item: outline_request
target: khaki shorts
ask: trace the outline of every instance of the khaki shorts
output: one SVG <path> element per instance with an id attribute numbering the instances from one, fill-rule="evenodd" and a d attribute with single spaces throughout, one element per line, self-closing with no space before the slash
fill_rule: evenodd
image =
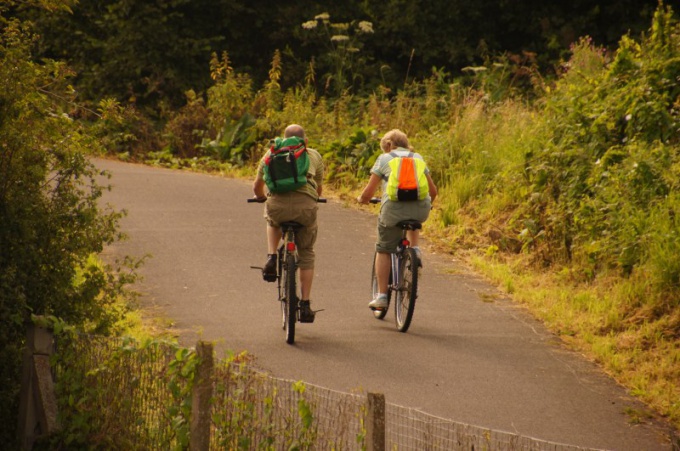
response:
<path id="1" fill-rule="evenodd" d="M 273 194 L 266 202 L 264 216 L 270 226 L 279 227 L 282 222 L 293 221 L 300 223 L 304 226 L 296 234 L 296 243 L 298 250 L 298 266 L 302 269 L 313 269 L 315 257 L 314 246 L 317 236 L 317 214 L 318 206 L 316 200 L 307 194 L 295 192 L 280 194 Z"/>
<path id="2" fill-rule="evenodd" d="M 416 220 L 423 222 L 427 220 L 431 209 L 431 203 L 429 198 L 421 201 L 406 201 L 396 202 L 387 200 L 382 204 L 378 222 L 378 241 L 376 244 L 376 251 L 386 253 L 395 253 L 402 236 L 402 229 L 396 226 L 397 223 L 404 220 Z"/>

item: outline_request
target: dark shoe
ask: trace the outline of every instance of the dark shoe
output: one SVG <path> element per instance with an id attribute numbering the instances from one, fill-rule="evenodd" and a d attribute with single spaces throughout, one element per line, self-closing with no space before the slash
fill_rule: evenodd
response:
<path id="1" fill-rule="evenodd" d="M 305 323 L 313 323 L 315 318 L 315 312 L 311 310 L 310 301 L 299 301 L 299 318 L 300 322 Z"/>
<path id="2" fill-rule="evenodd" d="M 267 261 L 264 266 L 262 272 L 264 280 L 268 282 L 275 282 L 277 278 L 277 254 L 269 254 Z"/>

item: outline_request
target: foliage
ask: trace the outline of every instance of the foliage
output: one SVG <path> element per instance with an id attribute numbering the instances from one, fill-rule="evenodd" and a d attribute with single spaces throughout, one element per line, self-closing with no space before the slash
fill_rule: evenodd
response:
<path id="1" fill-rule="evenodd" d="M 365 64 L 359 53 L 363 47 L 361 39 L 364 35 L 373 33 L 373 24 L 368 21 L 332 22 L 329 13 L 325 12 L 315 16 L 313 20 L 306 21 L 302 25 L 303 29 L 316 32 L 320 39 L 325 45 L 326 53 L 319 56 L 316 60 L 317 64 L 321 66 L 322 71 L 326 66 L 328 71 L 324 76 L 325 80 L 323 92 L 331 92 L 338 96 L 347 89 L 358 84 L 361 85 L 360 75 L 363 71 L 361 66 Z"/>
<path id="2" fill-rule="evenodd" d="M 147 339 L 140 342 L 130 338 L 108 338 L 101 336 L 83 336 L 72 327 L 57 321 L 55 331 L 59 351 L 55 354 L 53 365 L 56 369 L 56 386 L 60 431 L 50 438 L 50 449 L 147 449 L 161 447 L 165 449 L 188 449 L 189 419 L 191 407 L 191 390 L 197 359 L 194 352 L 163 340 Z"/>
<path id="3" fill-rule="evenodd" d="M 538 67 L 536 54 L 526 51 L 521 54 L 505 54 L 491 59 L 487 57 L 483 66 L 469 66 L 462 69 L 464 73 L 471 74 L 471 78 L 468 82 L 477 90 L 486 93 L 492 101 L 499 101 L 513 96 L 534 98 L 543 94 L 544 83 Z"/>
<path id="4" fill-rule="evenodd" d="M 175 448 L 180 450 L 188 448 L 190 435 L 192 399 L 191 395 L 199 361 L 198 354 L 185 348 L 179 348 L 175 353 L 175 359 L 169 363 L 168 370 L 169 381 L 168 386 L 172 396 L 172 400 L 168 405 L 168 411 L 173 431 L 175 432 L 177 443 Z"/>
<path id="5" fill-rule="evenodd" d="M 157 149 L 162 144 L 155 126 L 149 118 L 143 115 L 132 105 L 125 106 L 113 99 L 105 99 L 100 101 L 96 112 L 83 115 L 83 123 L 90 125 L 89 134 L 98 140 L 102 153 L 114 155 L 123 160 L 138 160 L 151 149 Z M 188 110 L 192 107 L 184 107 Z"/>
<path id="6" fill-rule="evenodd" d="M 494 55 L 522 55 L 527 52 L 537 55 L 537 64 L 544 70 L 550 70 L 561 57 L 568 54 L 569 45 L 583 35 L 590 35 L 601 45 L 614 46 L 621 35 L 629 31 L 641 32 L 648 23 L 656 3 L 648 0 L 605 0 L 576 4 L 557 2 L 476 2 L 468 0 L 431 0 L 422 4 L 410 3 L 403 0 L 355 0 L 333 3 L 304 0 L 288 4 L 239 0 L 85 0 L 64 2 L 54 0 L 43 4 L 67 4 L 72 8 L 50 9 L 29 15 L 16 6 L 16 14 L 30 17 L 36 24 L 41 35 L 40 56 L 65 60 L 77 71 L 76 90 L 95 105 L 102 98 L 112 97 L 125 104 L 134 103 L 141 112 L 162 115 L 168 108 L 182 105 L 185 91 L 205 92 L 210 83 L 209 75 L 200 69 L 207 66 L 211 53 L 230 52 L 237 70 L 249 73 L 258 84 L 268 78 L 268 61 L 277 50 L 292 64 L 281 74 L 280 83 L 283 90 L 296 86 L 304 79 L 309 64 L 315 65 L 333 86 L 323 92 L 341 93 L 348 87 L 368 86 L 372 89 L 381 82 L 393 90 L 414 79 L 426 78 L 434 66 L 454 73 L 467 66 L 478 67 Z M 349 43 L 358 35 L 331 27 L 348 26 L 348 32 L 361 22 L 372 23 L 373 33 L 363 47 Z M 306 18 L 318 16 L 316 32 L 328 27 L 329 35 L 312 40 L 309 31 L 299 27 L 302 10 Z M 349 41 L 330 41 L 331 36 L 347 36 Z M 29 3 L 10 1 L 10 5 Z"/>
<path id="7" fill-rule="evenodd" d="M 115 303 L 130 277 L 92 259 L 104 246 L 118 240 L 117 226 L 121 213 L 101 208 L 97 201 L 106 187 L 99 185 L 103 175 L 87 160 L 86 153 L 99 149 L 97 140 L 84 125 L 68 115 L 74 106 L 74 94 L 69 82 L 72 72 L 62 63 L 46 60 L 39 64 L 33 61 L 31 50 L 36 38 L 27 26 L 15 20 L 5 22 L 0 38 L 0 190 L 0 322 L 3 332 L 0 337 L 1 378 L 0 403 L 3 407 L 1 422 L 12 427 L 2 429 L 2 443 L 14 443 L 20 379 L 20 360 L 26 324 L 32 314 L 56 315 L 90 330 L 104 333 L 113 330 L 123 311 L 109 307 Z M 56 2 L 48 2 L 55 7 L 69 4 Z"/>
<path id="8" fill-rule="evenodd" d="M 304 125 L 311 144 L 323 154 L 328 169 L 326 183 L 343 192 L 359 188 L 378 153 L 378 137 L 395 126 L 407 132 L 415 149 L 423 154 L 441 191 L 426 232 L 435 230 L 447 249 L 480 248 L 495 265 L 507 260 L 533 271 L 547 270 L 572 291 L 535 308 L 555 331 L 577 342 L 625 384 L 676 422 L 680 415 L 677 380 L 678 303 L 680 299 L 680 236 L 677 223 L 678 195 L 679 30 L 670 8 L 658 7 L 649 33 L 637 42 L 632 33 L 621 38 L 615 53 L 596 43 L 614 44 L 626 28 L 637 29 L 650 10 L 649 2 L 630 0 L 577 6 L 577 14 L 564 14 L 563 4 L 440 2 L 345 2 L 315 19 L 316 28 L 299 28 L 299 9 L 317 15 L 317 3 L 305 1 L 264 10 L 237 0 L 223 6 L 228 49 L 205 45 L 213 84 L 180 85 L 167 64 L 150 77 L 141 76 L 149 49 L 111 62 L 123 66 L 122 78 L 135 78 L 128 86 L 114 86 L 114 71 L 89 63 L 108 43 L 88 37 L 105 22 L 113 50 L 123 41 L 136 49 L 144 38 L 120 35 L 111 25 L 132 19 L 122 30 L 127 33 L 140 22 L 140 11 L 172 11 L 169 27 L 154 21 L 145 32 L 167 38 L 187 1 L 129 4 L 111 0 L 105 3 L 84 2 L 71 22 L 41 18 L 60 35 L 46 54 L 63 47 L 89 71 L 75 84 L 82 93 L 116 92 L 123 103 L 107 100 L 97 104 L 100 120 L 90 129 L 110 152 L 136 159 L 143 148 L 147 157 L 159 164 L 196 169 L 251 168 L 272 139 L 292 121 Z M 35 94 L 39 101 L 57 104 L 46 121 L 61 135 L 87 143 L 87 132 L 72 134 L 65 114 L 73 96 L 65 81 L 71 75 L 64 65 L 49 62 L 29 69 L 58 75 L 59 83 L 34 83 L 60 92 L 59 97 Z M 152 140 L 153 129 L 137 105 L 156 104 L 156 114 L 168 120 L 164 129 L 165 147 Z M 340 28 L 356 31 L 357 17 L 371 21 L 374 33 L 358 48 Z M 224 421 L 240 430 L 255 413 L 246 390 L 242 391 L 242 416 Z M 501 283 L 508 291 L 532 299 L 551 296 L 522 289 L 522 281 L 508 275 Z M 538 74 L 560 55 L 567 58 L 553 84 Z M 4 149 L 37 142 L 16 126 Z M 24 172 L 39 179 L 59 164 L 31 166 Z M 169 106 L 179 93 L 189 93 L 186 107 L 172 114 Z M 51 155 L 52 141 L 45 151 L 26 154 L 39 163 Z M 317 72 L 321 73 L 334 89 L 317 90 Z M 16 82 L 12 63 L 4 65 L 0 73 Z M 1 96 L 21 96 L 21 90 L 11 83 Z M 347 88 L 362 85 L 376 88 L 370 96 Z M 311 41 L 311 32 L 330 31 L 322 40 Z M 6 45 L 9 56 L 23 47 Z M 29 120 L 36 110 L 19 109 Z M 234 436 L 248 446 L 244 432 Z M 0 103 L 0 110 L 19 103 Z M 466 67 L 462 77 L 451 75 Z"/>
<path id="9" fill-rule="evenodd" d="M 545 104 L 554 136 L 543 151 L 531 156 L 527 162 L 532 192 L 541 199 L 540 206 L 527 213 L 544 232 L 551 260 L 574 259 L 585 266 L 592 277 L 601 270 L 616 269 L 626 276 L 647 264 L 655 241 L 660 238 L 670 253 L 676 246 L 674 213 L 677 187 L 675 169 L 678 164 L 675 149 L 679 146 L 680 116 L 677 104 L 680 94 L 680 28 L 672 18 L 672 10 L 658 8 L 650 33 L 640 44 L 625 36 L 611 62 L 607 62 L 605 53 L 584 39 L 576 46 L 567 72 Z M 661 290 L 679 287 L 672 281 L 680 279 L 678 275 L 669 275 Z M 671 260 L 666 268 L 677 267 Z"/>
<path id="10" fill-rule="evenodd" d="M 369 130 L 359 129 L 342 141 L 327 142 L 320 151 L 325 160 L 326 168 L 326 177 L 335 187 L 353 187 L 358 188 L 360 183 L 370 176 L 370 170 L 378 157 L 381 153 L 379 137 L 376 130 Z"/>
<path id="11" fill-rule="evenodd" d="M 62 428 L 44 447 L 51 449 L 189 449 L 193 393 L 200 356 L 195 351 L 160 339 L 109 338 L 78 333 L 75 328 L 51 316 L 43 326 L 54 330 L 58 346 L 52 362 L 56 372 L 58 409 Z M 365 403 L 353 395 L 337 397 L 329 404 L 330 393 L 314 393 L 305 383 L 279 380 L 255 369 L 253 356 L 243 352 L 217 361 L 209 378 L 215 389 L 211 401 L 211 445 L 221 449 L 307 449 L 317 446 L 344 450 L 348 442 L 354 443 L 351 426 L 358 415 L 360 422 L 365 420 Z M 355 439 L 362 444 L 363 435 Z"/>
<path id="12" fill-rule="evenodd" d="M 164 128 L 164 139 L 168 152 L 181 158 L 192 158 L 199 155 L 200 151 L 199 147 L 205 138 L 205 135 L 210 133 L 209 116 L 209 112 L 202 97 L 198 96 L 193 90 L 186 92 L 187 104 L 181 108 L 173 115 Z"/>
<path id="13" fill-rule="evenodd" d="M 488 235 L 494 241 L 516 239 L 522 247 L 500 245 L 501 249 L 523 251 L 535 264 L 530 270 L 549 268 L 555 276 L 556 286 L 550 293 L 537 293 L 534 283 L 521 283 L 519 270 L 503 282 L 520 298 L 533 305 L 550 326 L 599 361 L 620 380 L 677 424 L 680 417 L 680 405 L 670 400 L 678 397 L 680 374 L 676 366 L 680 319 L 679 231 L 676 213 L 679 207 L 677 176 L 680 121 L 678 102 L 680 98 L 680 27 L 670 7 L 658 6 L 650 30 L 639 42 L 626 35 L 613 55 L 584 38 L 576 44 L 560 78 L 537 109 L 532 146 L 527 147 L 520 177 L 496 171 L 505 187 L 474 203 L 475 210 L 459 210 L 466 227 L 479 223 L 478 213 L 513 191 L 522 202 L 507 205 L 511 208 L 499 228 Z"/>
<path id="14" fill-rule="evenodd" d="M 219 403 L 221 399 L 227 404 L 222 408 L 216 409 L 212 419 L 215 426 L 215 433 L 218 446 L 225 449 L 253 449 L 255 445 L 253 437 L 257 433 L 260 437 L 260 448 L 272 447 L 276 439 L 276 432 L 274 424 L 274 399 L 277 392 L 269 393 L 263 396 L 258 389 L 263 375 L 248 371 L 248 366 L 254 358 L 245 352 L 228 358 L 217 370 L 222 377 L 218 377 L 215 389 L 215 402 Z M 262 405 L 261 409 L 257 408 L 258 404 Z"/>
<path id="15" fill-rule="evenodd" d="M 223 14 L 226 2 L 183 0 L 159 1 L 101 0 L 79 0 L 71 11 L 61 12 L 42 10 L 30 14 L 42 36 L 41 49 L 43 55 L 66 60 L 78 73 L 76 81 L 79 90 L 87 100 L 96 103 L 103 98 L 111 97 L 125 104 L 133 104 L 147 113 L 156 115 L 162 112 L 164 107 L 182 105 L 183 93 L 190 89 L 201 90 L 209 84 L 208 74 L 194 68 L 207 66 L 210 53 L 224 39 L 220 28 L 204 26 L 214 18 Z"/>
<path id="16" fill-rule="evenodd" d="M 237 167 L 247 162 L 252 162 L 254 158 L 251 152 L 255 146 L 258 139 L 256 131 L 253 127 L 256 123 L 255 119 L 251 115 L 246 113 L 239 120 L 226 122 L 214 140 L 204 140 L 198 147 L 206 155 L 221 161 L 229 162 Z"/>

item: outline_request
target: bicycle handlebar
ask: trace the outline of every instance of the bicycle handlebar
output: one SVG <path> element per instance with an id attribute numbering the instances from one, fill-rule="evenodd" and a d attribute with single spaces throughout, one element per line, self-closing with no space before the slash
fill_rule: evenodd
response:
<path id="1" fill-rule="evenodd" d="M 257 198 L 248 198 L 247 201 L 247 203 L 262 203 L 266 202 L 267 198 L 265 198 L 261 200 Z M 325 198 L 318 198 L 317 201 L 319 203 L 327 203 L 327 199 Z"/>

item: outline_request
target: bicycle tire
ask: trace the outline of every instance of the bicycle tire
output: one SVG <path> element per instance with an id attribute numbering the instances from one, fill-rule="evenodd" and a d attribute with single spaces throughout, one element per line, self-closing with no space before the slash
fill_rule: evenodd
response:
<path id="1" fill-rule="evenodd" d="M 388 283 L 387 298 L 388 305 L 385 309 L 377 310 L 372 310 L 374 317 L 381 320 L 385 317 L 389 308 L 391 297 L 391 290 L 388 285 L 392 283 L 392 274 L 390 268 L 390 275 Z M 375 268 L 375 264 L 377 257 L 378 252 L 375 252 L 373 261 L 372 270 L 372 295 L 371 299 L 375 299 L 379 292 L 378 288 L 376 272 Z"/>
<path id="2" fill-rule="evenodd" d="M 415 250 L 411 248 L 405 248 L 402 254 L 400 263 L 401 269 L 402 280 L 395 296 L 395 320 L 397 328 L 400 332 L 406 332 L 410 326 L 413 316 L 417 297 L 418 281 L 418 271 L 419 265 L 417 255 Z"/>
<path id="3" fill-rule="evenodd" d="M 285 254 L 283 246 L 280 246 L 277 251 L 277 279 L 278 297 L 279 301 L 282 301 L 285 296 L 285 278 L 284 280 L 283 286 L 281 282 L 284 275 L 283 271 L 284 267 L 283 263 Z M 282 326 L 285 330 L 285 318 Z M 284 312 L 283 302 L 281 302 L 282 305 L 282 312 Z"/>
<path id="4" fill-rule="evenodd" d="M 285 299 L 283 303 L 284 328 L 286 335 L 286 342 L 289 344 L 293 344 L 295 339 L 295 328 L 298 306 L 298 301 L 296 291 L 296 265 L 295 256 L 287 253 L 284 272 L 285 277 L 284 281 L 285 285 L 284 293 Z"/>

